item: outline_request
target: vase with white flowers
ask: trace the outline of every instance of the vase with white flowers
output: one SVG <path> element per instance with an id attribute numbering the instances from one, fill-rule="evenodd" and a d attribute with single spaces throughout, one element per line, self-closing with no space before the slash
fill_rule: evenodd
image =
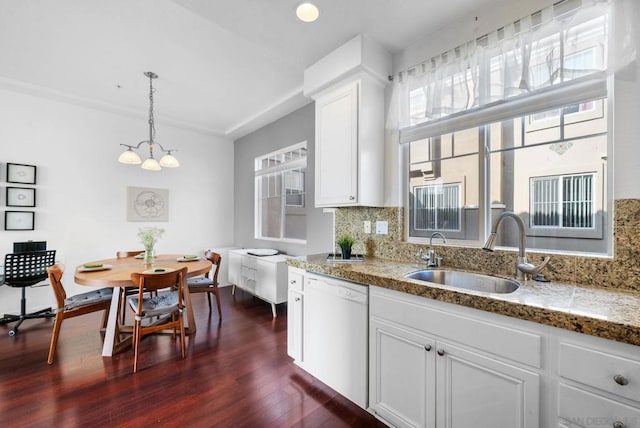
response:
<path id="1" fill-rule="evenodd" d="M 155 227 L 149 227 L 145 228 L 140 228 L 137 236 L 139 238 L 145 249 L 144 258 L 144 264 L 148 266 L 153 265 L 153 257 L 154 247 L 158 240 L 162 235 L 164 233 L 164 229 Z"/>

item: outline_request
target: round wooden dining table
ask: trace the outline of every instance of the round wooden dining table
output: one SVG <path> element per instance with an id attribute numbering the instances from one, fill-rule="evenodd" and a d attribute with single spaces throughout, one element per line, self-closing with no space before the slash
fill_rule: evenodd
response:
<path id="1" fill-rule="evenodd" d="M 205 274 L 211 270 L 212 264 L 209 260 L 201 258 L 184 260 L 181 255 L 161 255 L 154 257 L 153 266 L 145 265 L 142 259 L 131 257 L 116 259 L 107 259 L 88 262 L 75 268 L 74 281 L 81 285 L 96 287 L 110 287 L 114 289 L 105 335 L 102 355 L 108 357 L 130 346 L 131 338 L 121 340 L 119 335 L 129 329 L 119 325 L 118 317 L 122 288 L 138 286 L 131 281 L 131 273 L 141 273 L 146 270 L 158 268 L 179 269 L 187 266 L 187 277 L 191 277 Z M 187 315 L 187 325 L 184 331 L 188 334 L 195 334 L 196 326 L 188 287 L 184 287 L 184 297 Z M 95 268 L 88 268 L 84 265 L 95 265 L 102 265 Z"/>

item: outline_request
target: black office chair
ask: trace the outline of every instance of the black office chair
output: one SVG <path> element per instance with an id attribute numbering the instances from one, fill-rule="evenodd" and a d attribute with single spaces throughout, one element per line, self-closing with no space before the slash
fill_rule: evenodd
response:
<path id="1" fill-rule="evenodd" d="M 22 288 L 21 301 L 21 310 L 20 315 L 5 314 L 0 320 L 0 326 L 12 322 L 17 322 L 9 332 L 9 336 L 14 336 L 18 331 L 19 327 L 25 319 L 46 318 L 54 317 L 55 315 L 50 308 L 43 309 L 32 313 L 26 313 L 26 288 L 47 279 L 48 275 L 47 268 L 55 263 L 55 256 L 56 250 L 46 250 L 5 255 L 4 272 L 4 285 Z"/>

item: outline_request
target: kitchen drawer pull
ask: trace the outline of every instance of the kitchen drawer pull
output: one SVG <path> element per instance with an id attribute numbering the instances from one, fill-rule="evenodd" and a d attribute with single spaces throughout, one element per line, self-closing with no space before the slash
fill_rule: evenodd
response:
<path id="1" fill-rule="evenodd" d="M 616 421 L 612 424 L 613 428 L 626 428 L 626 425 L 621 421 Z"/>
<path id="2" fill-rule="evenodd" d="M 439 349 L 438 348 L 437 353 L 439 356 L 443 356 L 445 353 L 444 349 Z"/>
<path id="3" fill-rule="evenodd" d="M 425 345 L 425 347 L 424 347 L 427 352 L 431 351 L 432 348 L 431 345 Z"/>
<path id="4" fill-rule="evenodd" d="M 628 384 L 628 380 L 622 375 L 618 374 L 613 377 L 614 381 L 619 385 L 623 386 Z"/>

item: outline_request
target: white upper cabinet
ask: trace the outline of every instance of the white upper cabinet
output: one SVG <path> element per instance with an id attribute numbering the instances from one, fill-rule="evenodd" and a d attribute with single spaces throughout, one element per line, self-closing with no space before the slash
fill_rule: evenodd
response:
<path id="1" fill-rule="evenodd" d="M 313 98 L 316 102 L 315 163 L 315 206 L 320 207 L 361 206 L 382 206 L 384 201 L 384 89 L 391 71 L 391 56 L 372 40 L 358 36 L 305 70 L 305 95 Z"/>

